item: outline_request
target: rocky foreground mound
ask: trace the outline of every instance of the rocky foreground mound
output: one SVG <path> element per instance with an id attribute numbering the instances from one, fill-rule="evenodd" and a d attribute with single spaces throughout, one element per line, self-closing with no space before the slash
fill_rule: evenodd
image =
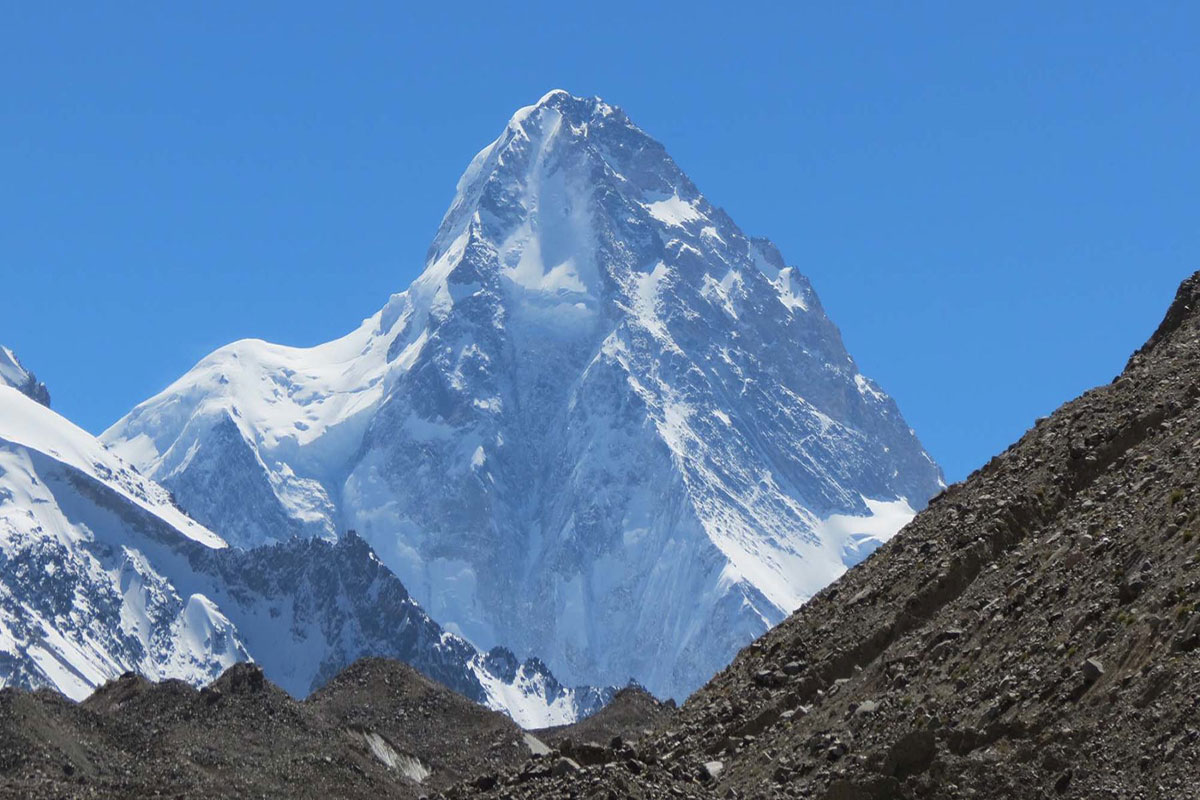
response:
<path id="1" fill-rule="evenodd" d="M 805 797 L 853 800 L 880 798 L 1200 798 L 1200 490 L 1200 272 L 1184 283 L 1160 328 L 1114 381 L 1065 405 L 963 483 L 949 488 L 888 544 L 750 647 L 637 747 L 618 743 L 588 753 L 588 764 L 561 752 L 447 793 L 450 798 L 485 793 L 500 797 Z"/>
<path id="2" fill-rule="evenodd" d="M 372 658 L 356 662 L 302 702 L 265 679 L 260 667 L 238 663 L 200 691 L 180 679 L 155 683 L 130 673 L 104 685 L 80 704 L 50 690 L 0 689 L 0 798 L 347 798 L 420 798 L 454 785 L 490 785 L 496 775 L 552 753 L 541 733 L 526 733 L 503 714 L 484 707 L 428 679 L 414 669 L 393 659 Z M 637 737 L 669 710 L 641 689 L 622 689 L 611 707 L 581 731 L 570 725 L 547 730 L 544 735 L 557 748 L 586 751 L 594 735 Z"/>
<path id="3" fill-rule="evenodd" d="M 531 752 L 524 733 L 504 715 L 488 710 L 427 679 L 408 666 L 394 660 L 370 659 L 355 663 L 306 701 L 298 701 L 265 680 L 259 667 L 239 663 L 201 691 L 181 681 L 149 682 L 131 674 L 106 684 L 79 705 L 50 690 L 28 691 L 10 689 L 0 690 L 0 796 L 18 798 L 107 797 L 223 797 L 414 798 L 485 771 L 496 771 L 525 762 Z"/>

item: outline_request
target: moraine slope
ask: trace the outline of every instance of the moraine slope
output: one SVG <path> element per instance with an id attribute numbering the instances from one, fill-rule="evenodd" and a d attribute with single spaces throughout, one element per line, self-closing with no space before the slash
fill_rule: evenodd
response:
<path id="1" fill-rule="evenodd" d="M 392 798 L 415 800 L 452 783 L 527 760 L 536 742 L 503 715 L 484 708 L 431 681 L 400 662 L 365 658 L 345 669 L 321 690 L 302 702 L 279 690 L 252 664 L 237 664 L 200 690 L 178 681 L 151 682 L 130 673 L 105 684 L 79 704 L 52 693 L 0 689 L 0 796 L 34 800 L 70 797 L 141 798 L 158 796 L 208 798 Z"/>

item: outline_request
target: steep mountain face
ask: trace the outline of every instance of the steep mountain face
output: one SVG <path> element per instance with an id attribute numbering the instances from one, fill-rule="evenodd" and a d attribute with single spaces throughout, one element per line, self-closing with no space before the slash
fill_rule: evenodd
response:
<path id="1" fill-rule="evenodd" d="M 895 538 L 742 653 L 633 754 L 599 747 L 590 754 L 603 769 L 494 775 L 488 787 L 505 798 L 628 797 L 997 798 L 1200 798 L 1200 474 L 1200 276 L 1199 272 L 1183 284 L 1161 327 L 1114 381 L 1063 406 L 963 483 L 949 488 Z M 478 786 L 461 786 L 447 797 L 475 796 Z"/>
<path id="2" fill-rule="evenodd" d="M 760 635 L 893 533 L 942 486 L 940 475 L 889 397 L 859 371 L 809 284 L 766 240 L 748 238 L 699 192 L 660 146 L 612 105 L 555 91 L 515 115 L 498 138 L 471 161 L 428 253 L 424 273 L 354 333 L 310 350 L 243 340 L 218 351 L 104 433 L 104 441 L 168 488 L 193 516 L 241 547 L 356 528 L 436 619 L 485 649 L 503 641 L 521 654 L 537 654 L 569 681 L 620 685 L 632 676 L 660 695 L 685 697 L 756 635 Z"/>
<path id="3" fill-rule="evenodd" d="M 135 671 L 153 679 L 178 678 L 199 686 L 237 662 L 253 659 L 285 690 L 302 697 L 362 655 L 388 656 L 404 661 L 476 701 L 507 711 L 522 725 L 539 726 L 569 722 L 602 706 L 612 691 L 564 688 L 536 659 L 520 663 L 502 647 L 485 654 L 433 622 L 359 536 L 351 534 L 335 542 L 303 538 L 250 550 L 235 549 L 179 510 L 166 490 L 143 476 L 85 432 L 13 388 L 0 385 L 0 686 L 50 686 L 77 700 L 124 671 Z"/>

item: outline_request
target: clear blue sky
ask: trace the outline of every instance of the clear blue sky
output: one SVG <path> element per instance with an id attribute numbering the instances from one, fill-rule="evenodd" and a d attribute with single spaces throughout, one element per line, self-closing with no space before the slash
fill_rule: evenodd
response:
<path id="1" fill-rule="evenodd" d="M 1200 266 L 1200 3 L 1007 3 L 735 4 L 559 3 L 536 6 L 448 3 L 4 3 L 0 21 L 0 335 L 50 386 L 58 410 L 97 433 L 224 342 L 251 336 L 292 344 L 315 344 L 346 332 L 414 278 L 461 170 L 516 109 L 556 87 L 605 97 L 663 143 L 705 193 L 749 233 L 768 235 L 812 280 L 855 357 L 889 391 L 951 480 L 964 477 L 1062 402 L 1113 376 L 1159 321 L 1179 280 Z"/>

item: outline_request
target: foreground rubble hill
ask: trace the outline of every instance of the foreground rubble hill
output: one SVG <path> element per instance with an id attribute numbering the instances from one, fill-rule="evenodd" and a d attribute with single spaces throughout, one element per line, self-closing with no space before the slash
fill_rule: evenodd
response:
<path id="1" fill-rule="evenodd" d="M 531 752 L 525 734 L 504 715 L 484 708 L 427 679 L 402 662 L 370 658 L 354 664 L 306 701 L 297 701 L 265 679 L 259 667 L 239 663 L 202 691 L 176 679 L 154 684 L 131 674 L 104 685 L 83 703 L 75 703 L 50 690 L 0 690 L 0 798 L 271 797 L 416 798 L 449 784 L 524 762 Z"/>
<path id="2" fill-rule="evenodd" d="M 481 785 L 496 797 L 804 797 L 840 799 L 1001 797 L 1200 798 L 1200 490 L 1200 272 L 1183 283 L 1160 328 L 1114 381 L 1065 405 L 967 480 L 947 490 L 888 544 L 754 644 L 637 747 L 617 741 L 590 753 L 590 764 L 554 751 L 535 763 L 450 790 L 449 797 L 479 794 Z"/>
<path id="3" fill-rule="evenodd" d="M 673 701 L 662 702 L 640 686 L 631 685 L 618 691 L 607 705 L 596 713 L 573 724 L 542 729 L 535 732 L 539 739 L 551 746 L 569 751 L 573 744 L 608 743 L 615 738 L 634 741 L 650 735 L 654 729 L 667 720 L 676 707 Z"/>

